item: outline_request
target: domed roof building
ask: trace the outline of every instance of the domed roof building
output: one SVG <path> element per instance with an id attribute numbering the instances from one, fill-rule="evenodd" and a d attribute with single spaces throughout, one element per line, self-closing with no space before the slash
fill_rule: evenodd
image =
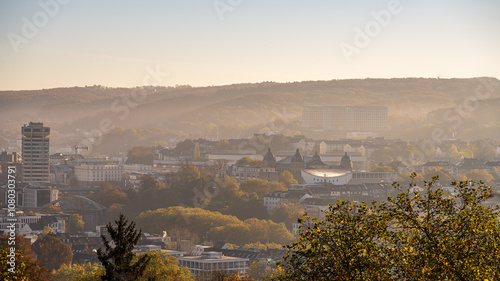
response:
<path id="1" fill-rule="evenodd" d="M 301 154 L 300 153 L 298 147 L 296 150 L 296 153 L 292 156 L 291 161 L 292 163 L 296 162 L 299 163 L 297 162 L 302 162 L 303 164 L 304 160 Z"/>
<path id="2" fill-rule="evenodd" d="M 268 150 L 263 159 L 263 161 L 268 162 L 276 162 L 276 158 L 272 152 L 270 147 L 269 146 Z"/>
<path id="3" fill-rule="evenodd" d="M 341 159 L 340 164 L 340 168 L 343 169 L 348 170 L 352 170 L 352 162 L 350 158 L 347 154 L 347 152 L 345 152 L 345 154 Z"/>
<path id="4" fill-rule="evenodd" d="M 264 162 L 267 164 L 267 167 L 275 167 L 276 165 L 276 158 L 272 152 L 270 147 L 269 147 L 267 152 L 264 156 L 263 161 Z"/>

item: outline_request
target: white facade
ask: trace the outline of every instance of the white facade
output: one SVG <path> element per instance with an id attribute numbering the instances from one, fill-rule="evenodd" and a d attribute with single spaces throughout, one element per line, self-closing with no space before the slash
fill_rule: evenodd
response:
<path id="1" fill-rule="evenodd" d="M 107 165 L 94 165 L 82 164 L 84 165 L 75 166 L 75 177 L 78 181 L 87 182 L 94 182 L 117 181 L 121 181 L 123 174 L 123 167 L 120 165 L 113 165 L 115 164 Z"/>
<path id="2" fill-rule="evenodd" d="M 250 179 L 265 179 L 269 178 L 271 173 L 276 173 L 275 168 L 269 167 L 262 167 L 242 166 L 238 166 L 234 165 L 230 167 L 224 167 L 224 173 L 220 176 L 225 178 L 226 174 L 234 178 L 239 182 L 244 182 Z"/>
<path id="3" fill-rule="evenodd" d="M 269 211 L 276 207 L 278 207 L 284 204 L 298 204 L 307 198 L 312 198 L 311 194 L 303 193 L 301 194 L 297 192 L 283 191 L 276 191 L 269 194 L 264 197 L 264 205 Z"/>
<path id="4" fill-rule="evenodd" d="M 311 170 L 302 170 L 301 175 L 304 180 L 307 184 L 316 184 L 325 182 L 330 183 L 336 185 L 344 185 L 348 183 L 352 178 L 352 174 L 350 171 L 337 169 L 318 169 L 314 170 L 310 169 Z"/>
<path id="5" fill-rule="evenodd" d="M 199 256 L 186 256 L 179 258 L 179 265 L 187 267 L 194 276 L 196 280 L 201 280 L 210 279 L 214 271 L 222 271 L 229 275 L 231 275 L 234 270 L 237 270 L 240 277 L 244 277 L 248 276 L 249 263 L 249 259 L 223 256 L 221 252 L 206 252 Z"/>
<path id="6" fill-rule="evenodd" d="M 395 172 L 353 172 L 352 176 L 352 180 L 348 183 L 351 184 L 372 183 L 378 183 L 384 181 L 382 182 L 390 183 L 394 182 L 397 178 L 397 173 Z"/>
<path id="7" fill-rule="evenodd" d="M 152 165 L 138 164 L 126 164 L 122 165 L 123 174 L 132 173 L 151 173 L 152 171 Z"/>
<path id="8" fill-rule="evenodd" d="M 39 222 L 43 215 L 27 215 L 25 216 L 16 216 L 17 222 L 15 223 L 16 229 L 16 233 L 21 235 L 38 233 L 39 235 L 43 231 L 34 231 L 30 228 L 29 224 L 35 223 Z M 59 218 L 55 218 L 58 220 L 47 225 L 47 226 L 53 229 L 57 233 L 65 233 L 66 225 L 66 220 Z M 7 233 L 8 229 L 7 228 L 12 223 L 8 221 L 13 217 L 3 216 L 0 219 L 0 232 Z"/>

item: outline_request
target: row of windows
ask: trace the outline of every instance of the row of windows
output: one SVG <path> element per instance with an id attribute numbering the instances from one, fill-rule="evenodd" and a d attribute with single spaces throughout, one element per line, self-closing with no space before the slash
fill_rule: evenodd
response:
<path id="1" fill-rule="evenodd" d="M 396 173 L 353 173 L 353 178 L 378 178 L 382 179 L 385 178 L 389 178 L 391 179 L 396 177 Z"/>
<path id="2" fill-rule="evenodd" d="M 237 262 L 229 261 L 223 261 L 215 263 L 204 262 L 200 261 L 193 261 L 179 260 L 180 264 L 189 268 L 190 269 L 203 269 L 207 270 L 218 269 L 236 269 L 248 267 L 248 262 L 244 261 L 235 261 Z"/>

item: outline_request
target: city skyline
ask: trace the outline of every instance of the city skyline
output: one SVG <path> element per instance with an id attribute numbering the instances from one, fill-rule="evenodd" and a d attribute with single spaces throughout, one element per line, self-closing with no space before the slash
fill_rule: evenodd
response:
<path id="1" fill-rule="evenodd" d="M 500 2 L 491 0 L 469 1 L 364 1 L 353 3 L 346 1 L 275 1 L 271 2 L 232 0 L 166 2 L 142 1 L 112 1 L 104 3 L 96 1 L 46 1 L 0 1 L 0 74 L 1 90 L 23 90 L 91 85 L 95 84 L 112 87 L 130 87 L 157 84 L 161 86 L 185 85 L 204 86 L 268 81 L 285 82 L 312 80 L 407 77 L 460 78 L 489 76 L 499 78 L 500 55 L 496 50 L 500 42 L 500 19 L 496 16 L 500 10 Z M 159 80 L 144 79 L 153 70 L 162 73 L 164 79 Z"/>

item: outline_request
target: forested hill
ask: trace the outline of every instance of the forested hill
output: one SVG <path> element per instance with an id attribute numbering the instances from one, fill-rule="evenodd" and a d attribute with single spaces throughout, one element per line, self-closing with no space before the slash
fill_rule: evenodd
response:
<path id="1" fill-rule="evenodd" d="M 49 89 L 30 91 L 0 91 L 0 124 L 4 134 L 18 133 L 19 124 L 31 121 L 42 121 L 64 134 L 78 129 L 91 130 L 99 127 L 99 121 L 107 118 L 116 126 L 145 129 L 150 128 L 161 129 L 188 134 L 202 133 L 206 136 L 217 133 L 221 137 L 232 137 L 249 134 L 275 118 L 284 119 L 291 124 L 291 131 L 300 127 L 301 106 L 308 105 L 385 105 L 389 107 L 389 116 L 395 118 L 423 118 L 431 111 L 441 108 L 453 107 L 470 97 L 482 83 L 496 86 L 488 98 L 500 98 L 500 81 L 492 78 L 446 79 L 407 78 L 403 79 L 364 79 L 296 82 L 292 83 L 280 83 L 268 82 L 252 84 L 239 84 L 224 86 L 200 87 L 180 86 L 176 87 L 114 88 L 99 86 Z"/>

